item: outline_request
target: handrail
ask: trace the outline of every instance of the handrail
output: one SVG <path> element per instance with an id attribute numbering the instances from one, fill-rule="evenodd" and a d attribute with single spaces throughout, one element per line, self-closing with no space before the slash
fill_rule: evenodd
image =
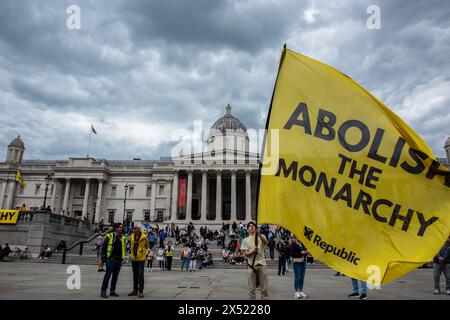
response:
<path id="1" fill-rule="evenodd" d="M 65 264 L 66 256 L 67 251 L 69 251 L 76 247 L 76 246 L 80 245 L 79 255 L 82 255 L 83 251 L 83 247 L 84 243 L 89 243 L 100 235 L 104 237 L 107 233 L 109 233 L 112 229 L 110 226 L 105 232 L 101 233 L 98 232 L 86 240 L 82 240 L 78 241 L 67 248 L 63 250 L 62 259 L 62 264 Z"/>

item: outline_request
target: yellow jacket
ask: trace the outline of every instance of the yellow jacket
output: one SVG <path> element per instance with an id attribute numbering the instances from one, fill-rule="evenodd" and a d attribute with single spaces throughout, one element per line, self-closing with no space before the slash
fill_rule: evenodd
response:
<path id="1" fill-rule="evenodd" d="M 146 259 L 147 254 L 147 250 L 149 247 L 149 242 L 147 236 L 144 232 L 141 232 L 141 235 L 138 243 L 137 254 L 135 258 L 134 253 L 134 244 L 135 234 L 133 233 L 131 234 L 130 239 L 131 248 L 130 255 L 131 261 L 145 261 Z"/>

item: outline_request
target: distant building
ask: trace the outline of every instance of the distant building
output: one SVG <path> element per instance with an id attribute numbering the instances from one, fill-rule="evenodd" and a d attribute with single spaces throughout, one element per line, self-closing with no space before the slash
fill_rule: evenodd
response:
<path id="1" fill-rule="evenodd" d="M 92 220 L 98 222 L 102 219 L 106 222 L 122 222 L 124 218 L 129 217 L 135 221 L 172 222 L 180 224 L 192 221 L 197 224 L 220 225 L 224 222 L 240 221 L 245 222 L 256 219 L 256 192 L 258 176 L 258 154 L 249 152 L 249 139 L 246 126 L 237 118 L 231 114 L 231 107 L 227 106 L 225 115 L 216 121 L 210 129 L 207 150 L 203 153 L 184 155 L 175 158 L 163 157 L 158 160 L 139 160 L 122 161 L 87 158 L 71 158 L 67 160 L 44 161 L 38 160 L 23 160 L 25 145 L 19 136 L 9 144 L 6 161 L 0 164 L 0 208 L 20 208 L 24 202 L 29 207 L 41 207 L 44 200 L 46 175 L 50 174 L 52 180 L 48 187 L 47 202 L 53 212 Z M 16 169 L 20 169 L 27 184 L 23 189 L 15 180 Z M 125 208 L 125 186 L 127 186 Z"/>

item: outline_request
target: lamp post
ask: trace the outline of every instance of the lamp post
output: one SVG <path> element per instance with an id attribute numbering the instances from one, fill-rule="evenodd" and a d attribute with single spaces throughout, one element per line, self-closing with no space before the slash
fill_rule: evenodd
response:
<path id="1" fill-rule="evenodd" d="M 124 199 L 124 203 L 123 218 L 123 222 L 125 222 L 126 202 L 127 193 L 128 189 L 129 188 L 127 182 L 124 188 L 125 195 Z"/>
<path id="2" fill-rule="evenodd" d="M 93 211 L 92 223 L 96 222 L 95 221 L 95 217 L 97 213 L 96 210 L 96 206 L 98 198 L 98 195 L 96 194 L 94 194 L 93 199 L 94 200 Z"/>
<path id="3" fill-rule="evenodd" d="M 51 176 L 49 172 L 45 179 L 45 185 L 46 185 L 44 198 L 43 209 L 44 211 L 46 207 L 47 194 L 48 192 L 48 187 L 52 179 L 51 180 Z"/>

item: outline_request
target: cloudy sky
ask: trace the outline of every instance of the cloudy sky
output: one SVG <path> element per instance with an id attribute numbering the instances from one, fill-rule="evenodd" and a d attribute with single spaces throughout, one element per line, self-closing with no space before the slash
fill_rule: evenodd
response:
<path id="1" fill-rule="evenodd" d="M 277 70 L 282 45 L 286 42 L 289 48 L 334 66 L 354 79 L 389 106 L 426 140 L 438 157 L 444 157 L 443 145 L 450 132 L 450 7 L 447 1 L 401 1 L 257 0 L 216 1 L 202 0 L 119 1 L 115 0 L 67 1 L 61 0 L 35 1 L 0 0 L 0 158 L 4 160 L 8 143 L 20 133 L 26 145 L 25 159 L 62 159 L 86 155 L 91 123 L 99 133 L 92 138 L 90 156 L 109 159 L 154 159 L 169 155 L 176 142 L 173 137 L 193 127 L 195 121 L 201 121 L 206 132 L 215 120 L 223 115 L 225 106 L 230 102 L 234 114 L 250 128 L 263 129 Z M 366 25 L 369 5 L 378 5 L 381 10 L 381 30 L 369 30 Z M 67 29 L 67 8 L 75 4 L 81 9 L 81 30 Z"/>

